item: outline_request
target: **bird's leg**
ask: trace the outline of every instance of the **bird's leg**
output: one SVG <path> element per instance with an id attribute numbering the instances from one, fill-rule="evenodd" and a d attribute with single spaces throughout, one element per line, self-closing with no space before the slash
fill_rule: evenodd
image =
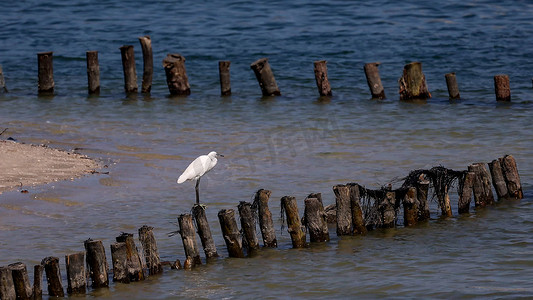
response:
<path id="1" fill-rule="evenodd" d="M 198 178 L 196 182 L 195 191 L 196 189 L 196 204 L 199 205 L 199 188 L 200 178 Z"/>

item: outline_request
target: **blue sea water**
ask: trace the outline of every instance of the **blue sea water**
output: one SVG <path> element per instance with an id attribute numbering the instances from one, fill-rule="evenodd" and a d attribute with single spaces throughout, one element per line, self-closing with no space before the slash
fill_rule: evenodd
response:
<path id="1" fill-rule="evenodd" d="M 194 200 L 194 183 L 176 184 L 177 177 L 196 156 L 215 150 L 226 156 L 202 181 L 201 194 L 217 247 L 223 258 L 189 272 L 166 270 L 164 274 L 134 285 L 112 284 L 110 289 L 88 290 L 89 297 L 142 299 L 267 297 L 272 298 L 531 298 L 533 231 L 533 89 L 532 85 L 533 5 L 530 1 L 324 1 L 228 1 L 221 3 L 210 1 L 17 1 L 3 6 L 0 15 L 0 59 L 9 93 L 0 95 L 0 127 L 9 128 L 7 133 L 22 142 L 48 145 L 69 150 L 75 149 L 108 165 L 109 173 L 29 188 L 28 195 L 13 191 L 0 194 L 0 266 L 20 260 L 31 266 L 47 256 L 59 256 L 82 250 L 86 238 L 102 239 L 110 260 L 109 245 L 120 232 L 135 232 L 144 224 L 153 226 L 162 260 L 185 259 L 179 236 L 168 237 L 179 214 L 189 212 Z M 292 249 L 288 234 L 279 221 L 279 199 L 286 195 L 295 196 L 303 213 L 303 199 L 311 192 L 322 192 L 325 205 L 335 202 L 332 185 L 354 181 L 374 189 L 406 175 L 412 170 L 440 165 L 461 171 L 473 162 L 487 162 L 510 153 L 516 158 L 525 194 L 524 200 L 506 202 L 462 216 L 457 215 L 455 188 L 452 197 L 454 217 L 442 219 L 434 202 L 431 222 L 413 227 L 374 231 L 363 237 L 336 238 L 334 227 L 330 228 L 332 242 L 299 250 Z M 279 249 L 261 251 L 255 258 L 228 259 L 216 214 L 222 208 L 235 208 L 239 201 L 249 201 L 260 187 L 273 191 L 270 202 L 275 218 Z M 142 56 L 138 36 L 150 35 L 154 53 L 154 80 L 151 95 L 125 96 L 119 46 L 134 44 L 139 86 L 142 78 Z M 397 81 L 405 63 L 420 61 L 433 97 L 424 103 L 399 102 Z M 169 97 L 161 62 L 168 52 L 184 55 L 192 93 L 189 97 Z M 54 51 L 55 97 L 37 96 L 37 52 Z M 249 64 L 267 56 L 283 96 L 264 99 Z M 85 51 L 99 50 L 101 96 L 87 97 Z M 371 100 L 363 69 L 364 63 L 380 61 L 380 73 L 388 99 L 380 101 Z M 333 96 L 328 102 L 318 97 L 313 71 L 314 60 L 327 60 Z M 218 60 L 231 60 L 232 97 L 219 97 Z M 509 74 L 512 94 L 511 103 L 495 102 L 493 75 Z M 462 99 L 449 102 L 443 74 L 456 72 Z"/>

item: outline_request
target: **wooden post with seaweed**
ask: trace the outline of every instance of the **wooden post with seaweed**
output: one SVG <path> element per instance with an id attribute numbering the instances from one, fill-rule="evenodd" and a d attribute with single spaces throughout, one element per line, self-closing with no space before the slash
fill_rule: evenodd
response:
<path id="1" fill-rule="evenodd" d="M 224 239 L 227 247 L 228 253 L 230 257 L 243 258 L 244 256 L 242 245 L 242 237 L 239 231 L 235 217 L 235 211 L 232 209 L 223 209 L 219 211 L 218 216 Z"/>
<path id="2" fill-rule="evenodd" d="M 314 71 L 316 84 L 319 92 L 320 96 L 332 96 L 332 93 L 330 84 L 328 79 L 327 68 L 327 61 L 323 60 L 319 60 L 321 61 L 315 61 L 314 64 Z"/>
<path id="3" fill-rule="evenodd" d="M 185 254 L 187 260 L 191 260 L 192 265 L 201 265 L 201 261 L 197 244 L 195 236 L 195 229 L 193 223 L 192 214 L 183 214 L 178 217 L 179 228 L 179 232 L 181 236 L 184 248 Z"/>
<path id="4" fill-rule="evenodd" d="M 507 188 L 509 196 L 518 199 L 523 199 L 523 193 L 522 189 L 521 182 L 518 171 L 516 161 L 512 155 L 505 155 L 501 160 L 501 164 L 504 177 L 507 184 Z"/>
<path id="5" fill-rule="evenodd" d="M 395 191 L 389 190 L 383 190 L 382 197 L 378 201 L 378 210 L 380 214 L 381 223 L 379 227 L 384 228 L 391 228 L 395 227 L 396 219 L 396 196 Z"/>
<path id="6" fill-rule="evenodd" d="M 42 286 L 43 278 L 44 266 L 40 264 L 34 266 L 34 271 L 33 292 L 33 300 L 42 299 Z"/>
<path id="7" fill-rule="evenodd" d="M 352 222 L 352 234 L 356 235 L 360 234 L 363 235 L 367 233 L 367 229 L 366 227 L 360 200 L 360 186 L 356 183 L 350 183 L 346 185 L 349 187 L 350 201 L 351 212 Z"/>
<path id="8" fill-rule="evenodd" d="M 502 75 L 498 75 L 494 76 L 494 82 L 496 98 L 497 101 L 507 101 L 505 102 L 511 101 L 511 97 L 510 82 L 509 77 L 508 75 L 500 74 Z"/>
<path id="9" fill-rule="evenodd" d="M 459 189 L 460 193 L 459 195 L 458 206 L 458 213 L 460 214 L 465 213 L 469 213 L 470 205 L 472 196 L 474 180 L 475 178 L 475 173 L 473 172 L 466 172 L 464 178 L 462 185 L 462 188 Z"/>
<path id="10" fill-rule="evenodd" d="M 151 40 L 150 36 L 146 35 L 148 36 L 143 36 L 138 38 L 140 42 L 142 50 L 143 56 L 143 73 L 142 86 L 141 93 L 150 93 L 152 84 L 153 72 L 153 57 Z"/>
<path id="11" fill-rule="evenodd" d="M 419 62 L 413 62 L 404 66 L 403 73 L 402 77 L 398 80 L 399 88 L 400 100 L 425 100 L 432 97 L 427 87 L 425 76 L 422 71 L 422 64 Z"/>
<path id="12" fill-rule="evenodd" d="M 143 249 L 149 276 L 150 275 L 160 274 L 163 270 L 161 263 L 155 238 L 153 232 L 153 227 L 145 225 L 138 229 L 139 241 L 140 241 Z"/>
<path id="13" fill-rule="evenodd" d="M 241 201 L 238 206 L 239 215 L 240 217 L 241 227 L 243 234 L 243 243 L 247 249 L 248 253 L 249 254 L 259 248 L 259 243 L 256 232 L 256 227 L 254 215 L 252 211 L 252 204 L 248 202 Z"/>
<path id="14" fill-rule="evenodd" d="M 491 162 L 488 163 L 489 168 L 492 180 L 492 183 L 495 189 L 498 199 L 503 199 L 508 197 L 507 183 L 506 183 L 505 179 L 499 159 L 496 159 Z"/>
<path id="15" fill-rule="evenodd" d="M 89 239 L 84 242 L 84 244 L 86 251 L 86 260 L 87 270 L 91 279 L 93 288 L 108 287 L 109 285 L 108 271 L 108 267 L 103 244 L 100 240 L 95 240 Z"/>
<path id="16" fill-rule="evenodd" d="M 221 91 L 221 96 L 227 96 L 231 95 L 231 89 L 230 70 L 230 66 L 231 62 L 229 61 L 219 61 L 219 75 Z"/>
<path id="17" fill-rule="evenodd" d="M 126 244 L 126 250 L 127 274 L 131 281 L 141 281 L 145 279 L 144 275 L 143 264 L 133 238 L 133 234 L 127 233 L 123 233 L 115 238 L 118 243 L 122 242 Z"/>
<path id="18" fill-rule="evenodd" d="M 250 66 L 252 70 L 253 70 L 262 91 L 263 96 L 280 96 L 281 94 L 275 79 L 267 58 L 261 58 L 254 62 Z"/>
<path id="19" fill-rule="evenodd" d="M 65 256 L 65 261 L 67 277 L 67 294 L 84 294 L 86 291 L 86 286 L 85 257 L 85 252 L 77 252 L 79 253 L 70 254 Z"/>
<path id="20" fill-rule="evenodd" d="M 281 203 L 282 215 L 284 210 L 286 215 L 288 231 L 291 237 L 293 248 L 301 248 L 305 247 L 306 243 L 306 233 L 302 230 L 302 226 L 298 211 L 297 202 L 295 197 L 289 196 L 285 196 L 281 198 Z"/>
<path id="21" fill-rule="evenodd" d="M 263 242 L 264 247 L 269 247 L 273 248 L 277 247 L 277 241 L 274 227 L 272 218 L 272 214 L 268 206 L 269 198 L 271 194 L 271 191 L 263 189 L 259 189 L 255 195 L 253 207 L 257 207 L 259 216 L 258 215 L 260 228 L 262 234 Z"/>
<path id="22" fill-rule="evenodd" d="M 198 233 L 206 258 L 206 260 L 210 260 L 219 256 L 214 242 L 206 215 L 205 211 L 205 207 L 201 205 L 194 205 L 192 209 L 192 213 L 196 222 Z"/>
<path id="23" fill-rule="evenodd" d="M 37 54 L 38 56 L 38 91 L 39 95 L 49 95 L 53 94 L 55 85 L 53 77 L 53 52 L 42 52 Z"/>
<path id="24" fill-rule="evenodd" d="M 120 48 L 123 68 L 124 80 L 124 86 L 126 94 L 136 93 L 138 92 L 138 88 L 136 70 L 134 54 L 134 49 L 132 45 L 125 45 Z"/>
<path id="25" fill-rule="evenodd" d="M 2 68 L 1 64 L 0 66 L 0 94 L 3 93 L 7 93 L 8 91 L 6 85 Z"/>
<path id="26" fill-rule="evenodd" d="M 16 295 L 16 299 L 31 299 L 32 293 L 32 289 L 27 271 L 26 265 L 22 262 L 18 262 L 9 265 L 8 268 L 11 272 L 10 277 L 11 275 L 14 288 Z M 6 299 L 3 296 L 2 299 Z"/>
<path id="27" fill-rule="evenodd" d="M 445 74 L 445 77 L 450 100 L 460 99 L 460 95 L 458 86 L 456 76 L 454 72 L 450 73 Z"/>
<path id="28" fill-rule="evenodd" d="M 366 63 L 364 66 L 364 70 L 367 82 L 372 95 L 372 99 L 384 99 L 386 98 L 384 90 L 379 73 L 378 66 L 381 64 L 378 62 L 371 63 Z"/>
<path id="29" fill-rule="evenodd" d="M 323 205 L 321 201 L 317 198 L 313 197 L 314 198 L 307 197 L 304 202 L 305 202 L 304 219 L 304 224 L 307 228 L 309 232 L 310 238 L 310 242 L 326 242 L 330 240 L 328 227 L 325 214 Z"/>
<path id="30" fill-rule="evenodd" d="M 17 297 L 11 269 L 10 266 L 4 267 L 6 266 L 1 266 L 0 269 L 0 299 L 13 300 Z"/>
<path id="31" fill-rule="evenodd" d="M 98 51 L 87 51 L 86 54 L 87 73 L 88 83 L 88 94 L 100 94 L 100 74 L 98 56 Z"/>
<path id="32" fill-rule="evenodd" d="M 415 184 L 416 188 L 416 192 L 419 210 L 418 213 L 418 222 L 425 221 L 430 219 L 430 209 L 429 207 L 428 196 L 430 181 L 427 179 L 425 174 L 420 174 Z"/>
<path id="33" fill-rule="evenodd" d="M 476 173 L 473 184 L 473 189 L 475 205 L 477 207 L 483 207 L 492 204 L 494 201 L 494 197 L 492 192 L 489 174 L 483 163 L 475 163 L 468 166 L 468 171 Z"/>
<path id="34" fill-rule="evenodd" d="M 350 194 L 350 188 L 346 185 L 336 185 L 332 188 L 336 197 L 336 223 L 337 227 L 336 231 L 338 236 L 346 235 L 350 235 L 352 231 L 351 229 L 352 219 L 351 211 Z"/>
<path id="35" fill-rule="evenodd" d="M 64 291 L 62 283 L 62 278 L 60 273 L 59 262 L 59 258 L 55 257 L 48 257 L 43 259 L 41 263 L 44 267 L 46 275 L 47 281 L 48 292 L 49 296 L 54 297 L 64 297 Z M 31 287 L 30 290 L 31 292 Z"/>
<path id="36" fill-rule="evenodd" d="M 167 54 L 166 58 L 163 61 L 163 66 L 165 70 L 166 75 L 166 79 L 168 88 L 171 95 L 190 95 L 191 92 L 186 71 L 185 64 L 185 57 L 179 54 L 175 53 L 176 54 Z"/>
<path id="37" fill-rule="evenodd" d="M 419 212 L 418 201 L 416 191 L 416 187 L 409 187 L 406 192 L 403 198 L 404 220 L 404 226 L 412 226 L 417 224 L 418 220 Z"/>

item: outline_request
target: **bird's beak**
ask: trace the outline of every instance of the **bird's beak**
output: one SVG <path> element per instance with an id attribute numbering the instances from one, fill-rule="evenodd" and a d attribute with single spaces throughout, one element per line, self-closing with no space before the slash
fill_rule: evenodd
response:
<path id="1" fill-rule="evenodd" d="M 219 155 L 218 156 L 223 157 L 225 156 L 221 154 L 217 154 Z"/>

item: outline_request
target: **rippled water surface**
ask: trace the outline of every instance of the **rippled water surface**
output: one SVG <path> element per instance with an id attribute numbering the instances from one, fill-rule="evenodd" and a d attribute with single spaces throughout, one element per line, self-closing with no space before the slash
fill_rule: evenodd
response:
<path id="1" fill-rule="evenodd" d="M 0 194 L 0 266 L 21 260 L 31 268 L 47 255 L 60 257 L 63 269 L 63 255 L 83 250 L 83 241 L 90 238 L 103 240 L 110 261 L 109 246 L 122 231 L 134 233 L 144 224 L 153 226 L 162 260 L 185 259 L 180 236 L 171 236 L 178 215 L 189 212 L 194 201 L 194 182 L 177 185 L 175 180 L 193 158 L 213 150 L 226 155 L 202 181 L 201 194 L 218 250 L 223 258 L 189 272 L 165 270 L 164 274 L 130 285 L 112 284 L 110 289 L 88 291 L 91 296 L 105 298 L 155 299 L 192 298 L 379 298 L 471 298 L 530 297 L 533 265 L 533 91 L 532 87 L 533 5 L 526 1 L 452 1 L 437 4 L 431 1 L 319 1 L 266 2 L 228 1 L 224 4 L 208 1 L 128 1 L 73 1 L 67 2 L 15 1 L 0 11 L 0 59 L 9 93 L 0 95 L 0 126 L 9 129 L 5 134 L 25 143 L 45 144 L 86 154 L 102 162 L 109 174 L 92 175 L 71 181 L 29 188 L 28 195 L 15 191 Z M 372 231 L 366 237 L 336 238 L 334 226 L 330 228 L 331 242 L 299 250 L 291 249 L 290 236 L 281 228 L 279 200 L 284 195 L 296 196 L 301 213 L 306 194 L 321 191 L 325 204 L 334 203 L 332 185 L 354 181 L 373 189 L 407 175 L 412 170 L 440 165 L 461 171 L 472 162 L 488 162 L 509 153 L 517 159 L 525 196 L 522 201 L 508 201 L 458 217 L 456 210 L 457 195 L 452 188 L 453 218 L 441 219 L 433 202 L 431 221 L 414 227 Z M 235 208 L 239 201 L 250 201 L 259 187 L 272 190 L 270 205 L 274 213 L 279 249 L 263 250 L 254 258 L 228 259 L 216 214 L 222 208 Z M 154 54 L 154 82 L 151 95 L 125 96 L 119 46 L 134 44 L 139 82 L 142 76 L 142 56 L 137 36 L 151 35 Z M 404 63 L 421 60 L 432 98 L 425 103 L 398 102 L 397 85 Z M 188 97 L 169 98 L 161 62 L 167 52 L 185 55 L 192 94 Z M 283 96 L 263 99 L 249 64 L 261 57 L 268 57 Z M 55 97 L 37 97 L 37 52 L 54 51 Z M 100 97 L 87 97 L 85 51 L 99 50 L 102 91 Z M 362 65 L 378 60 L 387 100 L 371 101 Z M 328 100 L 318 98 L 313 72 L 313 60 L 326 59 L 334 97 Z M 493 76 L 504 72 L 511 77 L 512 103 L 496 103 L 493 88 Z M 219 97 L 217 61 L 231 60 L 232 97 Z M 449 102 L 443 74 L 456 73 L 463 100 Z"/>

